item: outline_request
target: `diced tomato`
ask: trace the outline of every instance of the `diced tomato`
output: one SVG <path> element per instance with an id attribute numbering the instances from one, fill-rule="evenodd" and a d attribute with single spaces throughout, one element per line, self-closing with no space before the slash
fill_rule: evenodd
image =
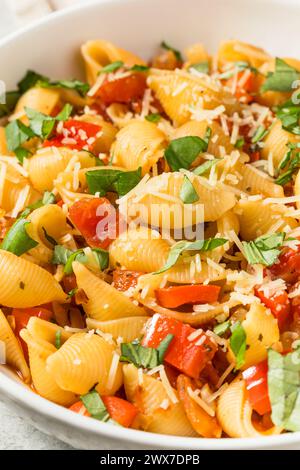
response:
<path id="1" fill-rule="evenodd" d="M 260 152 L 258 151 L 254 151 L 256 152 L 250 152 L 250 162 L 252 163 L 260 160 Z"/>
<path id="2" fill-rule="evenodd" d="M 26 359 L 28 360 L 28 350 L 27 345 L 19 335 L 20 331 L 27 326 L 28 322 L 31 317 L 37 317 L 50 322 L 53 318 L 53 312 L 47 308 L 41 307 L 34 307 L 32 308 L 25 308 L 23 309 L 15 308 L 12 310 L 12 314 L 15 320 L 15 327 L 14 332 L 20 341 Z"/>
<path id="3" fill-rule="evenodd" d="M 285 248 L 279 257 L 278 261 L 274 265 L 269 268 L 269 271 L 273 277 L 277 278 L 278 277 L 283 278 L 287 283 L 293 284 L 297 282 L 300 276 L 300 245 L 298 245 L 296 250 L 289 248 Z"/>
<path id="4" fill-rule="evenodd" d="M 118 235 L 120 231 L 120 217 L 118 212 L 114 208 L 107 198 L 103 198 L 83 198 L 74 203 L 69 209 L 69 216 L 71 220 L 91 247 L 107 249 L 110 244 Z"/>
<path id="5" fill-rule="evenodd" d="M 246 104 L 251 103 L 254 99 L 253 93 L 254 91 L 254 73 L 246 70 L 238 72 L 237 77 L 231 77 L 223 84 L 230 89 L 233 85 L 233 80 L 237 80 L 235 88 L 235 93 L 236 98 Z"/>
<path id="6" fill-rule="evenodd" d="M 157 301 L 162 307 L 169 308 L 175 308 L 182 305 L 190 303 L 212 303 L 217 301 L 220 291 L 220 287 L 215 285 L 188 285 L 184 286 L 173 286 L 166 288 L 157 289 L 155 293 Z"/>
<path id="7" fill-rule="evenodd" d="M 266 296 L 263 291 L 256 287 L 255 291 L 255 295 L 260 298 L 260 299 L 265 306 L 270 309 L 273 315 L 278 321 L 278 326 L 281 331 L 286 327 L 290 319 L 291 308 L 290 301 L 288 295 L 286 291 L 280 292 L 271 296 Z"/>
<path id="8" fill-rule="evenodd" d="M 62 133 L 58 134 L 57 131 L 55 136 L 49 140 L 45 140 L 42 147 L 46 147 L 53 146 L 60 147 L 65 146 L 71 149 L 75 150 L 79 150 L 86 149 L 92 152 L 97 135 L 100 132 L 101 128 L 100 126 L 92 123 L 76 120 L 74 119 L 70 119 L 63 123 L 63 127 L 68 133 L 67 139 L 70 139 L 70 143 L 65 144 L 64 141 L 66 139 L 65 134 Z"/>
<path id="9" fill-rule="evenodd" d="M 212 359 L 217 349 L 216 344 L 203 332 L 191 339 L 191 334 L 197 331 L 189 325 L 160 314 L 156 314 L 146 323 L 146 332 L 142 341 L 142 346 L 157 348 L 161 342 L 169 334 L 175 335 L 169 346 L 165 356 L 164 361 L 192 378 L 199 378 L 200 373 L 208 362 Z"/>
<path id="10" fill-rule="evenodd" d="M 117 290 L 122 291 L 126 291 L 131 287 L 135 287 L 137 283 L 138 279 L 143 273 L 134 271 L 118 269 L 116 269 L 113 273 L 113 280 L 114 286 Z"/>
<path id="11" fill-rule="evenodd" d="M 60 207 L 62 207 L 64 203 L 64 202 L 61 198 L 61 200 L 57 202 L 57 205 Z"/>
<path id="12" fill-rule="evenodd" d="M 102 396 L 101 398 L 103 402 L 106 407 L 110 417 L 121 425 L 125 427 L 130 427 L 132 424 L 138 412 L 137 408 L 126 400 L 117 397 L 109 396 Z M 91 416 L 82 402 L 78 401 L 69 408 L 70 410 L 87 417 Z"/>
<path id="13" fill-rule="evenodd" d="M 125 427 L 130 427 L 132 424 L 138 412 L 137 408 L 126 400 L 122 399 L 118 397 L 110 396 L 101 396 L 102 399 L 112 419 L 113 419 L 120 424 Z"/>
<path id="14" fill-rule="evenodd" d="M 250 367 L 241 373 L 245 381 L 250 403 L 254 410 L 261 415 L 271 412 L 271 405 L 269 397 L 268 388 L 268 380 L 267 376 L 268 368 L 267 360 Z"/>
<path id="15" fill-rule="evenodd" d="M 144 94 L 146 87 L 146 75 L 143 73 L 133 73 L 128 76 L 110 81 L 105 81 L 96 93 L 96 97 L 100 99 L 106 106 L 108 106 L 113 103 L 119 103 L 128 104 L 134 101 L 136 101 L 142 98 Z"/>

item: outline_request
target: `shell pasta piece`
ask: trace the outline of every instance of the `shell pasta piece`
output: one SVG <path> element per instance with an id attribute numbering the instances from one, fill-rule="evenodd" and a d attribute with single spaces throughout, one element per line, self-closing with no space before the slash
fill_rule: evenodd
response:
<path id="1" fill-rule="evenodd" d="M 123 342 L 130 342 L 141 337 L 142 335 L 143 328 L 148 318 L 147 316 L 142 316 L 140 317 L 134 317 L 122 318 L 114 320 L 102 321 L 98 321 L 91 318 L 87 318 L 87 325 L 89 329 L 99 330 L 104 333 L 112 336 L 113 339 L 117 341 L 121 338 Z"/>

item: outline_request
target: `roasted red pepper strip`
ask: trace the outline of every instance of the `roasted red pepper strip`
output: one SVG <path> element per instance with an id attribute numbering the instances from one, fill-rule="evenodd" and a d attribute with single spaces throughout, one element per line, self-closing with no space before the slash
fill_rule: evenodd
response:
<path id="1" fill-rule="evenodd" d="M 192 303 L 190 304 L 201 303 L 212 303 L 217 301 L 220 291 L 220 287 L 215 285 L 187 285 L 185 286 L 173 286 L 166 288 L 157 289 L 155 293 L 158 304 L 166 308 L 175 308 L 185 304 Z"/>
<path id="2" fill-rule="evenodd" d="M 291 307 L 289 298 L 287 292 L 285 291 L 275 294 L 271 296 L 266 296 L 263 291 L 256 287 L 255 291 L 255 295 L 260 298 L 260 299 L 265 306 L 270 309 L 273 315 L 278 321 L 278 326 L 281 331 L 286 327 L 290 319 Z"/>
<path id="3" fill-rule="evenodd" d="M 44 148 L 45 147 L 53 146 L 60 147 L 64 146 L 74 150 L 80 150 L 85 149 L 92 152 L 97 135 L 101 130 L 100 126 L 92 123 L 81 121 L 73 119 L 70 119 L 62 124 L 65 131 L 65 133 L 56 134 L 52 139 L 46 140 L 43 144 Z"/>
<path id="4" fill-rule="evenodd" d="M 245 381 L 249 399 L 251 405 L 254 410 L 261 415 L 271 412 L 271 405 L 269 397 L 268 388 L 268 381 L 267 376 L 268 368 L 267 359 L 265 361 L 250 367 L 243 372 L 242 374 Z"/>
<path id="5" fill-rule="evenodd" d="M 165 356 L 164 361 L 192 378 L 199 378 L 200 373 L 209 361 L 211 361 L 217 349 L 216 344 L 203 332 L 193 338 L 192 334 L 197 331 L 189 325 L 160 314 L 156 314 L 147 322 L 146 331 L 142 341 L 142 346 L 157 348 L 163 339 L 169 334 L 173 334 L 174 336 L 169 346 Z"/>

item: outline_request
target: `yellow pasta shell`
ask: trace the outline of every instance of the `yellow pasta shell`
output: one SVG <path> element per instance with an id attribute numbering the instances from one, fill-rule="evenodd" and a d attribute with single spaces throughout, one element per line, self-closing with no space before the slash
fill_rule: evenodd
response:
<path id="1" fill-rule="evenodd" d="M 148 318 L 147 316 L 142 316 L 140 317 L 134 317 L 122 318 L 114 320 L 104 321 L 98 321 L 91 318 L 87 318 L 86 322 L 89 329 L 98 329 L 105 333 L 111 334 L 114 340 L 117 340 L 122 337 L 122 341 L 126 343 L 134 340 L 141 337 L 143 328 Z"/>
<path id="2" fill-rule="evenodd" d="M 277 168 L 285 155 L 288 149 L 287 144 L 300 142 L 300 137 L 287 131 L 282 128 L 281 120 L 277 120 L 267 135 L 264 140 L 264 145 L 261 151 L 261 155 L 263 159 L 268 159 L 270 152 L 273 156 L 274 167 Z"/>
<path id="3" fill-rule="evenodd" d="M 31 307 L 55 301 L 62 303 L 66 301 L 67 297 L 59 284 L 49 272 L 38 266 L 7 251 L 0 250 L 0 275 L 3 281 L 0 286 L 0 303 L 7 307 L 22 308 Z"/>
<path id="4" fill-rule="evenodd" d="M 31 375 L 21 347 L 19 342 L 13 332 L 5 316 L 0 309 L 0 341 L 3 341 L 5 344 L 6 358 L 7 364 L 13 367 L 20 372 L 25 382 L 28 383 L 30 380 Z"/>
<path id="5" fill-rule="evenodd" d="M 10 118 L 10 120 L 21 119 L 24 123 L 28 124 L 28 119 L 26 115 L 25 108 L 30 108 L 47 115 L 51 115 L 54 110 L 60 105 L 60 92 L 56 89 L 45 88 L 37 87 L 31 88 L 23 94 L 17 103 L 14 113 Z"/>
<path id="6" fill-rule="evenodd" d="M 56 336 L 57 332 L 61 333 L 60 334 L 60 340 L 62 344 L 73 334 L 60 327 L 60 326 L 48 321 L 42 319 L 37 317 L 30 317 L 26 328 L 31 335 L 34 339 L 39 338 L 53 345 L 55 344 Z"/>
<path id="7" fill-rule="evenodd" d="M 114 352 L 114 347 L 99 336 L 95 334 L 83 333 L 78 333 L 73 335 L 62 345 L 60 349 L 47 358 L 47 364 L 46 369 L 60 387 L 64 390 L 70 391 L 77 394 L 84 394 L 97 384 L 97 391 L 102 394 L 115 394 L 122 384 L 122 372 L 121 365 L 118 364 L 113 384 L 108 389 L 107 384 Z"/>
<path id="8" fill-rule="evenodd" d="M 257 47 L 240 41 L 234 40 L 230 40 L 221 42 L 217 55 L 219 65 L 222 66 L 229 62 L 247 61 L 251 66 L 257 68 L 263 64 L 272 60 L 271 56 L 262 49 Z"/>

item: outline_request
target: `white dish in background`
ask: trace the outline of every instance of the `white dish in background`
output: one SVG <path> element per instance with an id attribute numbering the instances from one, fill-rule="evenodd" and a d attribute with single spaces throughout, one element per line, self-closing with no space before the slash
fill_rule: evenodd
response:
<path id="1" fill-rule="evenodd" d="M 13 34 L 0 42 L 0 80 L 4 80 L 8 89 L 12 88 L 28 69 L 33 69 L 55 78 L 70 78 L 83 76 L 78 47 L 85 41 L 94 38 L 107 39 L 146 58 L 153 52 L 163 38 L 180 49 L 195 42 L 202 42 L 213 52 L 221 39 L 237 38 L 263 47 L 273 54 L 300 57 L 299 32 L 300 3 L 296 0 L 105 0 L 95 2 L 88 2 L 47 17 L 35 25 Z M 152 434 L 109 425 L 81 416 L 41 398 L 15 379 L 4 367 L 0 368 L 0 387 L 1 399 L 7 403 L 21 416 L 25 417 L 37 428 L 78 448 L 91 449 L 156 449 L 160 448 L 189 449 L 300 449 L 300 433 L 293 433 L 276 436 L 242 439 L 199 439 Z"/>

